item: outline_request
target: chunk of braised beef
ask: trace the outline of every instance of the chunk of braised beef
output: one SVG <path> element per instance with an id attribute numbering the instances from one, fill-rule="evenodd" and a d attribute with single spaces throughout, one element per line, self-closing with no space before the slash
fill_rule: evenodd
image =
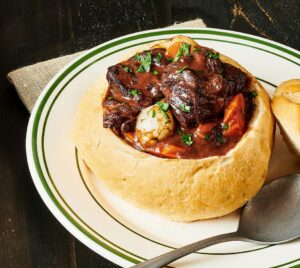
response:
<path id="1" fill-rule="evenodd" d="M 206 89 L 205 95 L 212 96 L 210 97 L 217 96 L 225 96 L 228 92 L 228 84 L 226 80 L 219 74 L 213 74 L 209 76 L 208 76 L 207 80 L 205 83 L 205 91 Z"/>
<path id="2" fill-rule="evenodd" d="M 113 129 L 116 133 L 120 134 L 122 132 L 126 132 L 133 131 L 135 126 L 136 117 L 139 111 L 139 110 L 134 107 L 132 107 L 125 103 L 121 103 L 115 100 L 106 100 L 104 104 L 105 108 L 104 111 L 103 121 L 103 125 L 105 128 L 109 128 Z"/>
<path id="3" fill-rule="evenodd" d="M 216 53 L 210 49 L 206 48 L 204 48 L 203 47 L 202 52 L 206 57 L 206 66 L 208 73 L 215 73 L 219 74 L 222 73 L 223 69 L 222 63 L 220 59 L 219 58 L 219 53 Z"/>
<path id="4" fill-rule="evenodd" d="M 121 79 L 122 77 L 122 73 L 124 77 L 125 70 L 121 64 L 117 64 L 108 68 L 106 78 L 109 84 L 111 93 L 115 100 L 122 101 L 129 99 L 130 95 L 129 88 L 125 86 Z"/>
<path id="5" fill-rule="evenodd" d="M 204 95 L 210 100 L 214 107 L 215 111 L 216 114 L 218 114 L 225 110 L 224 109 L 228 102 L 231 97 L 229 95 L 228 97 L 229 89 L 228 81 L 225 79 L 219 74 L 213 74 L 209 76 L 208 76 L 206 81 L 204 83 L 204 87 L 205 91 Z"/>
<path id="6" fill-rule="evenodd" d="M 151 51 L 145 51 L 136 55 L 128 60 L 110 67 L 108 69 L 107 75 L 106 77 L 110 87 L 110 92 L 113 97 L 120 102 L 124 102 L 132 106 L 136 106 L 140 109 L 151 105 L 163 97 L 160 87 L 160 75 L 164 67 L 168 62 L 165 57 L 165 49 L 153 49 L 151 52 L 151 68 L 146 70 L 141 67 L 142 65 L 141 58 Z M 157 74 L 153 74 L 155 70 Z"/>
<path id="7" fill-rule="evenodd" d="M 247 90 L 249 83 L 250 79 L 248 75 L 244 72 L 237 68 L 229 64 L 225 63 L 223 63 L 223 76 L 228 82 L 229 89 L 228 95 L 233 96 L 237 94 L 246 90 Z"/>
<path id="8" fill-rule="evenodd" d="M 127 103 L 116 101 L 118 100 L 112 99 L 107 99 L 104 104 L 106 108 L 106 111 L 116 113 L 114 114 L 118 114 L 126 116 L 131 116 L 132 114 L 136 114 L 140 111 L 139 110 L 137 107 L 128 105 Z"/>
<path id="9" fill-rule="evenodd" d="M 206 97 L 205 92 L 206 92 L 204 83 L 200 79 L 198 75 L 192 70 L 188 69 L 184 69 L 182 72 L 178 70 L 179 66 L 175 64 L 167 68 L 163 76 L 162 81 L 162 90 L 166 98 L 167 102 L 171 105 L 172 111 L 176 118 L 179 122 L 184 128 L 194 127 L 200 122 L 204 121 L 211 117 L 215 116 L 215 111 L 214 107 L 208 98 Z"/>
<path id="10" fill-rule="evenodd" d="M 120 129 L 122 133 L 124 133 L 134 131 L 136 120 L 137 119 L 133 118 L 131 119 L 130 119 L 122 123 L 121 128 L 122 129 Z"/>
<path id="11" fill-rule="evenodd" d="M 134 106 L 141 110 L 143 108 L 151 105 L 156 100 L 159 90 L 158 88 L 155 92 L 149 92 L 147 87 L 152 87 L 150 83 L 143 87 L 134 82 L 136 74 L 132 72 L 128 72 L 124 71 L 124 67 L 120 64 L 118 64 L 108 68 L 107 77 L 108 82 L 110 86 L 110 92 L 114 99 L 120 102 L 124 102 L 132 106 Z"/>
<path id="12" fill-rule="evenodd" d="M 221 63 L 220 59 L 216 59 L 210 58 L 208 57 L 206 62 L 206 66 L 209 73 L 216 73 L 220 74 L 222 71 L 222 61 Z"/>
<path id="13" fill-rule="evenodd" d="M 148 84 L 145 89 L 146 89 L 147 93 L 148 91 L 151 97 L 153 102 L 156 102 L 163 98 L 164 96 L 162 92 L 159 84 Z"/>

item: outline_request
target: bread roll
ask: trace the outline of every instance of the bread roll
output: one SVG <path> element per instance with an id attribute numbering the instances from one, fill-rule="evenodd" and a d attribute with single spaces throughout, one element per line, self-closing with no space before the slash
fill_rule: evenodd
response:
<path id="1" fill-rule="evenodd" d="M 291 151 L 300 157 L 300 79 L 293 79 L 284 82 L 278 86 L 273 97 L 272 102 L 272 106 L 273 112 L 277 120 L 282 135 L 284 140 L 287 144 Z"/>

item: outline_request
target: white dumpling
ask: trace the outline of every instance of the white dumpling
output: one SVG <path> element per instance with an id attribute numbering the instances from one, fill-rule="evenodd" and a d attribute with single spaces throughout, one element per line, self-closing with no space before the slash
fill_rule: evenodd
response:
<path id="1" fill-rule="evenodd" d="M 147 147 L 154 145 L 158 141 L 162 140 L 173 134 L 175 127 L 174 119 L 172 114 L 167 103 L 161 102 L 153 105 L 146 108 L 141 111 L 137 118 L 136 127 L 135 131 L 139 141 L 142 146 Z"/>

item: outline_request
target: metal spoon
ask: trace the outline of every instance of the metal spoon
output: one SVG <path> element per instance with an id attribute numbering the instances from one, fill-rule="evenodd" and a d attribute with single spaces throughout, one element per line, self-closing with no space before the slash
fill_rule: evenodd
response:
<path id="1" fill-rule="evenodd" d="M 238 229 L 236 232 L 228 233 L 219 235 L 199 241 L 183 247 L 174 250 L 134 266 L 134 268 L 154 268 L 161 267 L 189 254 L 199 250 L 219 243 L 231 241 L 242 241 L 251 242 L 259 244 L 278 244 L 293 240 L 300 237 L 300 174 L 295 174 L 282 177 L 271 182 L 264 186 L 255 197 L 248 201 L 243 210 L 240 217 Z"/>

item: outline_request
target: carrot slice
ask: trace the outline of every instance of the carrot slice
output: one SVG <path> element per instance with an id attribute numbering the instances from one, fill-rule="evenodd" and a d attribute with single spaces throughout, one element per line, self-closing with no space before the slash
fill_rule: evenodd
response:
<path id="1" fill-rule="evenodd" d="M 245 101 L 243 95 L 240 93 L 235 96 L 232 99 L 229 103 L 225 110 L 225 113 L 223 123 L 226 127 L 226 129 L 224 129 L 223 135 L 226 137 L 240 137 L 243 135 L 245 127 Z"/>
<path id="2" fill-rule="evenodd" d="M 171 158 L 177 158 L 177 153 L 183 152 L 184 150 L 184 149 L 175 145 L 169 144 L 159 143 L 161 144 L 159 144 L 153 148 L 153 153 L 154 153 L 159 156 Z"/>
<path id="3" fill-rule="evenodd" d="M 179 51 L 181 46 L 182 46 L 183 42 L 176 42 L 167 49 L 167 53 L 168 57 L 172 58 L 173 59 L 176 55 L 178 51 Z"/>

